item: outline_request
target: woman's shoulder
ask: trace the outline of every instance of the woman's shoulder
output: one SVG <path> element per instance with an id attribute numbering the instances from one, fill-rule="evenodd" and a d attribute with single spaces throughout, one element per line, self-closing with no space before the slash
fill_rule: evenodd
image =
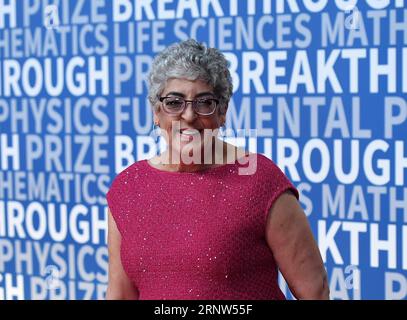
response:
<path id="1" fill-rule="evenodd" d="M 242 155 L 244 156 L 239 157 L 239 162 L 248 164 L 252 163 L 256 165 L 256 169 L 260 169 L 273 170 L 273 171 L 277 168 L 278 168 L 274 161 L 261 153 L 245 151 L 246 152 Z"/>
<path id="2" fill-rule="evenodd" d="M 279 167 L 277 165 L 271 158 L 270 158 L 261 153 L 253 153 L 253 157 L 257 157 L 256 158 L 259 164 L 263 167 L 274 170 Z"/>
<path id="3" fill-rule="evenodd" d="M 261 179 L 268 179 L 275 175 L 280 173 L 278 168 L 274 161 L 269 158 L 261 153 L 253 152 L 240 148 L 236 148 L 238 155 L 236 159 L 236 164 L 238 165 L 239 175 L 248 176 L 257 176 Z"/>
<path id="4" fill-rule="evenodd" d="M 111 191 L 115 189 L 121 189 L 131 185 L 131 183 L 136 181 L 142 177 L 145 170 L 144 162 L 147 160 L 138 160 L 132 164 L 127 167 L 116 175 L 113 180 L 109 191 Z"/>
<path id="5" fill-rule="evenodd" d="M 254 160 L 255 161 L 256 173 L 260 180 L 266 180 L 273 179 L 273 180 L 278 177 L 282 177 L 286 178 L 286 176 L 282 170 L 279 167 L 272 159 L 261 153 L 250 153 L 249 157 L 254 164 Z"/>
<path id="6" fill-rule="evenodd" d="M 266 186 L 269 191 L 276 195 L 280 193 L 285 190 L 291 190 L 298 199 L 299 195 L 298 190 L 294 186 L 290 179 L 283 171 L 273 160 L 266 156 L 262 154 L 258 153 L 257 155 L 258 167 L 257 172 L 259 184 Z"/>

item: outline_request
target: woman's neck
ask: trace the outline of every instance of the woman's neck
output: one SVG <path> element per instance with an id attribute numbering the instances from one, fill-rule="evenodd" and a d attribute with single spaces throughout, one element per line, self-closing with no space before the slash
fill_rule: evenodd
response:
<path id="1" fill-rule="evenodd" d="M 234 163 L 238 158 L 242 157 L 245 153 L 244 149 L 238 148 L 226 142 L 222 141 L 222 145 L 221 148 L 213 148 L 211 154 L 204 154 L 203 151 L 201 157 L 195 161 L 193 157 L 189 157 L 191 163 L 185 163 L 183 157 L 173 157 L 172 152 L 167 149 L 167 150 L 160 155 L 150 160 L 152 164 L 159 169 L 174 172 L 192 172 L 204 170 L 211 167 L 220 166 L 229 163 Z"/>

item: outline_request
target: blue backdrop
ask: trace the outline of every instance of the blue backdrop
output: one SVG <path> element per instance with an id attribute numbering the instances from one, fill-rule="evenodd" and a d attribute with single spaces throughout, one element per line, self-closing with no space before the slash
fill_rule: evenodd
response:
<path id="1" fill-rule="evenodd" d="M 158 148 L 150 134 L 153 122 L 147 99 L 147 77 L 153 56 L 173 42 L 193 38 L 222 50 L 229 60 L 235 91 L 228 110 L 227 127 L 231 129 L 229 140 L 236 144 L 245 144 L 250 151 L 262 153 L 274 160 L 300 190 L 300 201 L 308 217 L 327 269 L 332 299 L 407 299 L 407 151 L 405 147 L 407 134 L 407 13 L 404 0 L 312 0 L 201 0 L 150 0 L 80 1 L 0 0 L 0 299 L 103 299 L 106 291 L 108 258 L 106 245 L 107 223 L 105 195 L 115 175 L 134 161 L 151 157 Z M 242 129 L 252 129 L 249 136 L 236 137 Z M 282 290 L 291 298 L 284 280 L 280 278 Z"/>

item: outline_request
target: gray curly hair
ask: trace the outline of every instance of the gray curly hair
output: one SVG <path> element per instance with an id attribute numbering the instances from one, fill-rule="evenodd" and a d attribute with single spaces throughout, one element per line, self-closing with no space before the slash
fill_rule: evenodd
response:
<path id="1" fill-rule="evenodd" d="M 220 113 L 225 114 L 233 89 L 232 79 L 228 67 L 228 62 L 223 54 L 217 48 L 208 48 L 195 40 L 191 39 L 171 45 L 156 56 L 153 62 L 149 76 L 149 89 L 148 98 L 155 111 L 157 111 L 159 98 L 168 80 L 172 78 L 184 78 L 190 80 L 194 80 L 198 79 L 204 81 L 213 87 L 214 93 L 219 100 Z"/>

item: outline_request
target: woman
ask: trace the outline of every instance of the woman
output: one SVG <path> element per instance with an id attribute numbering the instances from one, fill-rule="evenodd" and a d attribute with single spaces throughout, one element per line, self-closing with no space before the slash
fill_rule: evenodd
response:
<path id="1" fill-rule="evenodd" d="M 232 82 L 225 57 L 216 49 L 207 48 L 192 39 L 169 47 L 155 58 L 150 75 L 149 99 L 153 108 L 155 125 L 159 126 L 169 147 L 163 153 L 151 159 L 136 162 L 117 176 L 107 195 L 109 209 L 109 279 L 107 299 L 286 299 L 278 286 L 277 276 L 280 269 L 296 299 L 329 299 L 327 279 L 322 260 L 305 215 L 298 202 L 298 192 L 274 163 L 263 155 L 248 153 L 217 138 L 218 129 L 225 124 L 228 103 L 232 93 Z M 240 163 L 248 163 L 252 170 L 242 173 Z"/>

